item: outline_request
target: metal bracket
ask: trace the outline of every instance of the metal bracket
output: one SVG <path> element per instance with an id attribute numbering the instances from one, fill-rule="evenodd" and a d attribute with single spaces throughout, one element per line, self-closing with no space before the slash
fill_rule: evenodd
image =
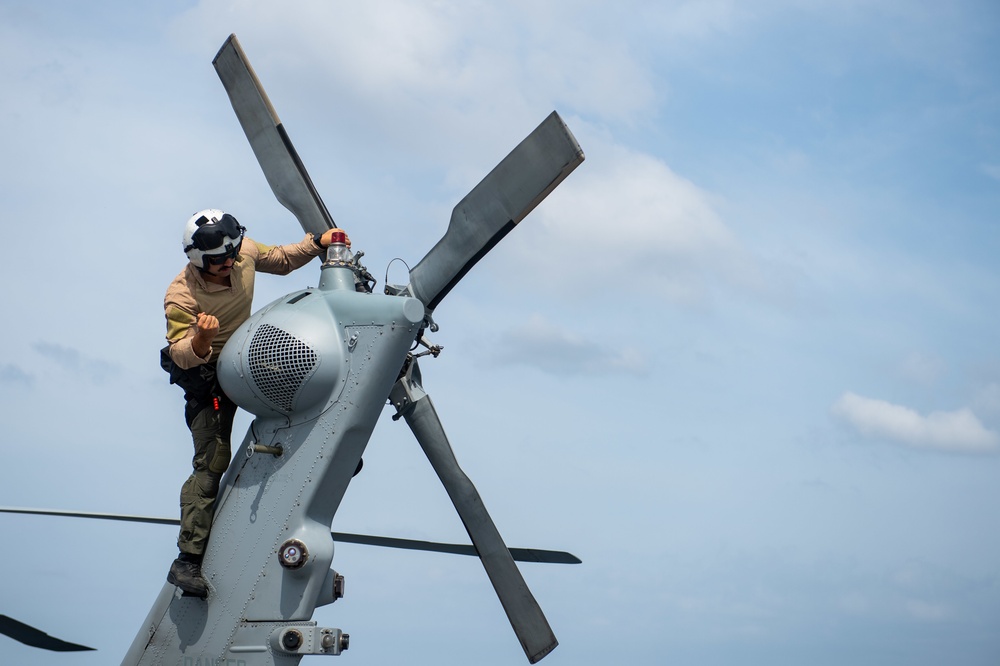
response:
<path id="1" fill-rule="evenodd" d="M 270 454 L 276 457 L 279 457 L 283 455 L 283 447 L 279 446 L 270 446 L 254 443 L 247 447 L 246 452 L 247 458 L 251 458 L 255 453 L 265 453 Z"/>
<path id="2" fill-rule="evenodd" d="M 421 374 L 415 357 L 409 355 L 404 371 L 390 391 L 389 400 L 398 412 L 391 417 L 395 421 L 402 417 L 412 409 L 415 403 L 427 395 L 420 384 Z"/>
<path id="3" fill-rule="evenodd" d="M 338 655 L 349 648 L 349 634 L 343 632 L 339 629 L 310 626 L 288 626 L 276 628 L 271 634 L 270 641 L 272 649 L 279 653 L 295 655 Z"/>

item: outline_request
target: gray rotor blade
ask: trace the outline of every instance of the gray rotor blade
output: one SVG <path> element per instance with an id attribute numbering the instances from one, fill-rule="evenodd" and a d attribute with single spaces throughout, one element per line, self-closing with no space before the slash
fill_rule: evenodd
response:
<path id="1" fill-rule="evenodd" d="M 410 283 L 413 294 L 431 311 L 466 273 L 526 216 L 567 176 L 584 160 L 583 151 L 559 115 L 554 111 L 472 190 L 454 209 L 446 233 L 410 273 Z"/>
<path id="2" fill-rule="evenodd" d="M 339 542 L 392 548 L 456 554 L 468 556 L 479 556 L 474 546 L 389 537 L 337 532 L 330 532 L 333 540 Z M 69 517 L 178 526 L 180 522 L 178 518 L 168 518 L 134 515 L 7 507 L 0 507 L 0 513 L 9 513 Z M 563 564 L 578 564 L 582 561 L 570 552 L 531 548 L 510 548 L 511 555 L 515 561 Z"/>
<path id="3" fill-rule="evenodd" d="M 213 60 L 213 64 L 228 94 L 235 112 L 266 178 L 278 201 L 295 215 L 304 230 L 318 236 L 336 225 L 318 193 L 257 77 L 249 63 L 234 33 L 229 37 Z"/>
<path id="4" fill-rule="evenodd" d="M 536 663 L 556 647 L 558 642 L 540 607 L 530 591 L 485 507 L 477 490 L 458 464 L 429 396 L 410 385 L 412 399 L 401 412 L 440 479 L 458 512 L 514 630 L 530 663 Z"/>

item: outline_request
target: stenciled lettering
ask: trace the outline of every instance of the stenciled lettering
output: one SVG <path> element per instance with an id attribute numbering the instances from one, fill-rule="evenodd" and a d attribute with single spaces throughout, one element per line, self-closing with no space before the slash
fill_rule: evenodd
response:
<path id="1" fill-rule="evenodd" d="M 243 659 L 221 658 L 199 657 L 184 657 L 182 666 L 247 666 L 247 662 Z"/>

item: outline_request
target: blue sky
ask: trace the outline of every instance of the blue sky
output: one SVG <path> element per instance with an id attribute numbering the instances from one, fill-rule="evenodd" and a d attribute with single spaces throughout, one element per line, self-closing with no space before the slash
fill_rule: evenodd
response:
<path id="1" fill-rule="evenodd" d="M 1000 292 L 1000 8 L 995 3 L 829 2 L 331 2 L 41 3 L 1 0 L 0 211 L 8 250 L 0 268 L 5 319 L 0 347 L 0 400 L 6 425 L 0 505 L 173 516 L 191 455 L 178 395 L 156 364 L 163 337 L 162 294 L 183 263 L 180 229 L 191 212 L 211 206 L 232 212 L 264 243 L 295 242 L 302 232 L 268 190 L 210 62 L 228 34 L 236 32 L 327 205 L 381 282 L 393 258 L 418 261 L 444 231 L 453 205 L 554 108 L 565 119 L 588 155 L 585 163 L 451 293 L 437 312 L 444 354 L 422 370 L 461 463 L 477 485 L 509 545 L 571 550 L 585 561 L 576 567 L 522 566 L 561 643 L 545 664 L 995 664 L 1000 657 L 1000 483 L 1000 324 L 992 306 Z M 1 516 L 0 612 L 100 651 L 76 655 L 38 653 L 0 636 L 0 662 L 42 664 L 117 664 L 159 589 L 176 550 L 172 528 Z M 347 597 L 315 617 L 352 634 L 351 663 L 518 664 L 524 659 L 477 561 L 342 545 L 333 565 L 347 577 Z M 343 531 L 464 542 L 460 523 L 415 441 L 385 413 L 333 527 Z M 258 281 L 256 306 L 318 281 L 318 268 Z"/>

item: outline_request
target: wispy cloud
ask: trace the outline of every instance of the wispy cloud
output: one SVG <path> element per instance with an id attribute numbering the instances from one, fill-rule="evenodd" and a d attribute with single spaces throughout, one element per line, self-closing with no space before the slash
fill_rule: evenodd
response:
<path id="1" fill-rule="evenodd" d="M 928 386 L 933 385 L 947 370 L 947 365 L 943 360 L 937 357 L 914 352 L 905 357 L 898 368 L 904 378 Z"/>
<path id="2" fill-rule="evenodd" d="M 978 414 L 982 415 L 985 419 L 1000 419 L 1000 383 L 992 382 L 982 387 L 976 392 L 973 402 L 973 406 Z"/>
<path id="3" fill-rule="evenodd" d="M 954 452 L 983 453 L 996 451 L 1000 445 L 1000 435 L 986 428 L 969 408 L 946 412 L 932 412 L 925 416 L 912 409 L 885 401 L 863 397 L 847 391 L 832 406 L 832 413 L 847 422 L 866 437 L 885 439 L 917 448 Z"/>
<path id="4" fill-rule="evenodd" d="M 17 365 L 4 363 L 6 364 L 0 364 L 0 384 L 30 386 L 33 382 L 33 377 Z"/>
<path id="5" fill-rule="evenodd" d="M 996 164 L 982 164 L 981 168 L 984 173 L 995 180 L 1000 181 L 1000 165 Z"/>
<path id="6" fill-rule="evenodd" d="M 554 375 L 591 375 L 624 374 L 641 375 L 647 373 L 647 361 L 639 351 L 631 348 L 608 348 L 557 327 L 539 316 L 534 316 L 522 326 L 508 331 L 500 338 L 495 358 L 502 363 L 528 365 Z"/>
<path id="7" fill-rule="evenodd" d="M 954 612 L 949 606 L 945 604 L 929 602 L 924 600 L 916 599 L 909 599 L 904 604 L 904 609 L 907 615 L 913 619 L 924 622 L 939 622 L 952 619 Z"/>
<path id="8" fill-rule="evenodd" d="M 94 382 L 101 383 L 119 373 L 121 368 L 115 364 L 99 359 L 89 357 L 83 354 L 79 350 L 52 343 L 38 342 L 33 345 L 36 352 L 49 359 L 68 371 L 85 376 Z"/>

